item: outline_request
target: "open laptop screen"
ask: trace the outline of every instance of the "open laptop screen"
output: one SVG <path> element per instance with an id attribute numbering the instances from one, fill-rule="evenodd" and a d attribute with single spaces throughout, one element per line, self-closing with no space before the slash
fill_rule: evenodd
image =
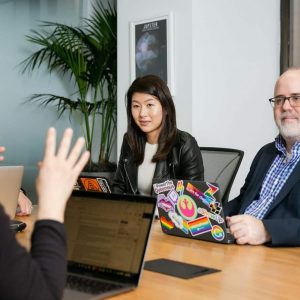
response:
<path id="1" fill-rule="evenodd" d="M 5 211 L 10 217 L 12 219 L 14 218 L 16 211 L 18 199 L 24 170 L 24 166 L 1 166 L 0 169 L 0 204 L 3 205 Z"/>
<path id="2" fill-rule="evenodd" d="M 110 274 L 124 276 L 128 278 L 136 277 L 140 271 L 144 255 L 153 216 L 155 204 L 155 199 L 149 197 L 83 192 L 74 192 L 67 206 L 65 220 L 68 244 L 68 266 L 72 268 L 72 271 L 86 270 L 90 275 L 99 276 L 102 272 L 106 276 Z"/>

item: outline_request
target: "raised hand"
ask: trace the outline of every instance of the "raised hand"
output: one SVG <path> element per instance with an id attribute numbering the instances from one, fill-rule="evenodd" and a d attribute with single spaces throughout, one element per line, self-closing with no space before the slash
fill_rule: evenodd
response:
<path id="1" fill-rule="evenodd" d="M 82 137 L 77 140 L 74 146 L 70 148 L 73 133 L 72 129 L 66 129 L 56 153 L 56 132 L 54 128 L 50 128 L 48 131 L 45 144 L 45 151 L 43 161 L 39 163 L 39 173 L 36 182 L 36 186 L 39 202 L 38 219 L 51 219 L 63 222 L 64 218 L 64 213 L 66 204 L 77 178 L 88 160 L 90 155 L 88 151 L 81 152 L 84 146 L 84 140 Z"/>

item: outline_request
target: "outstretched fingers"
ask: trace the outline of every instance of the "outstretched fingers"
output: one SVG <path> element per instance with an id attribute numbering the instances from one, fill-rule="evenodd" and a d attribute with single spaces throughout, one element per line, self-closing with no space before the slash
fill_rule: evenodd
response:
<path id="1" fill-rule="evenodd" d="M 64 159 L 68 156 L 69 151 L 73 134 L 73 130 L 71 128 L 67 128 L 64 132 L 63 136 L 58 149 L 57 153 L 57 157 Z"/>
<path id="2" fill-rule="evenodd" d="M 80 137 L 79 137 L 76 142 L 74 146 L 72 148 L 69 154 L 68 158 L 68 162 L 73 166 L 74 166 L 78 159 L 80 155 L 85 143 L 84 138 Z"/>
<path id="3" fill-rule="evenodd" d="M 71 148 L 71 143 L 73 134 L 73 130 L 70 128 L 66 129 L 64 133 L 60 143 L 58 147 L 57 154 L 56 153 L 56 131 L 52 126 L 48 131 L 46 139 L 45 148 L 45 153 L 44 160 L 58 159 L 62 163 L 63 161 L 67 163 L 73 170 L 78 177 L 80 172 L 88 161 L 90 155 L 88 151 L 86 151 L 81 155 L 85 142 L 83 137 L 78 138 L 74 146 Z M 42 167 L 43 162 L 39 163 L 39 167 Z"/>
<path id="4" fill-rule="evenodd" d="M 76 175 L 77 178 L 79 174 L 87 163 L 90 156 L 90 152 L 88 151 L 84 151 L 84 152 L 81 156 L 77 162 L 74 166 L 74 171 Z"/>
<path id="5" fill-rule="evenodd" d="M 48 130 L 45 142 L 45 148 L 44 159 L 48 159 L 53 157 L 55 155 L 56 145 L 56 132 L 55 128 L 51 127 Z"/>

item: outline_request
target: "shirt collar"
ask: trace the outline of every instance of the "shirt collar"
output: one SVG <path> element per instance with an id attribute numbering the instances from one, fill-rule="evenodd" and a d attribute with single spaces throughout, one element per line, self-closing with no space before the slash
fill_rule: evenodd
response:
<path id="1" fill-rule="evenodd" d="M 283 138 L 281 135 L 278 135 L 275 139 L 275 145 L 278 151 L 279 151 L 285 156 L 287 156 L 287 153 L 284 139 Z M 299 141 L 295 143 L 294 144 L 292 147 L 292 157 L 296 156 L 300 156 L 300 141 Z"/>

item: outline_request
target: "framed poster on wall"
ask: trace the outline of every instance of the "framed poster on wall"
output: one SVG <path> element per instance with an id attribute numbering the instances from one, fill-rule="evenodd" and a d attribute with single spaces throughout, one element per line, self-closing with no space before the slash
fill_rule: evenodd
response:
<path id="1" fill-rule="evenodd" d="M 150 74 L 156 75 L 162 78 L 167 84 L 173 96 L 174 94 L 174 77 L 173 46 L 173 20 L 172 13 L 169 14 L 149 19 L 131 22 L 130 25 L 130 53 L 131 75 L 131 81 L 138 77 Z"/>

